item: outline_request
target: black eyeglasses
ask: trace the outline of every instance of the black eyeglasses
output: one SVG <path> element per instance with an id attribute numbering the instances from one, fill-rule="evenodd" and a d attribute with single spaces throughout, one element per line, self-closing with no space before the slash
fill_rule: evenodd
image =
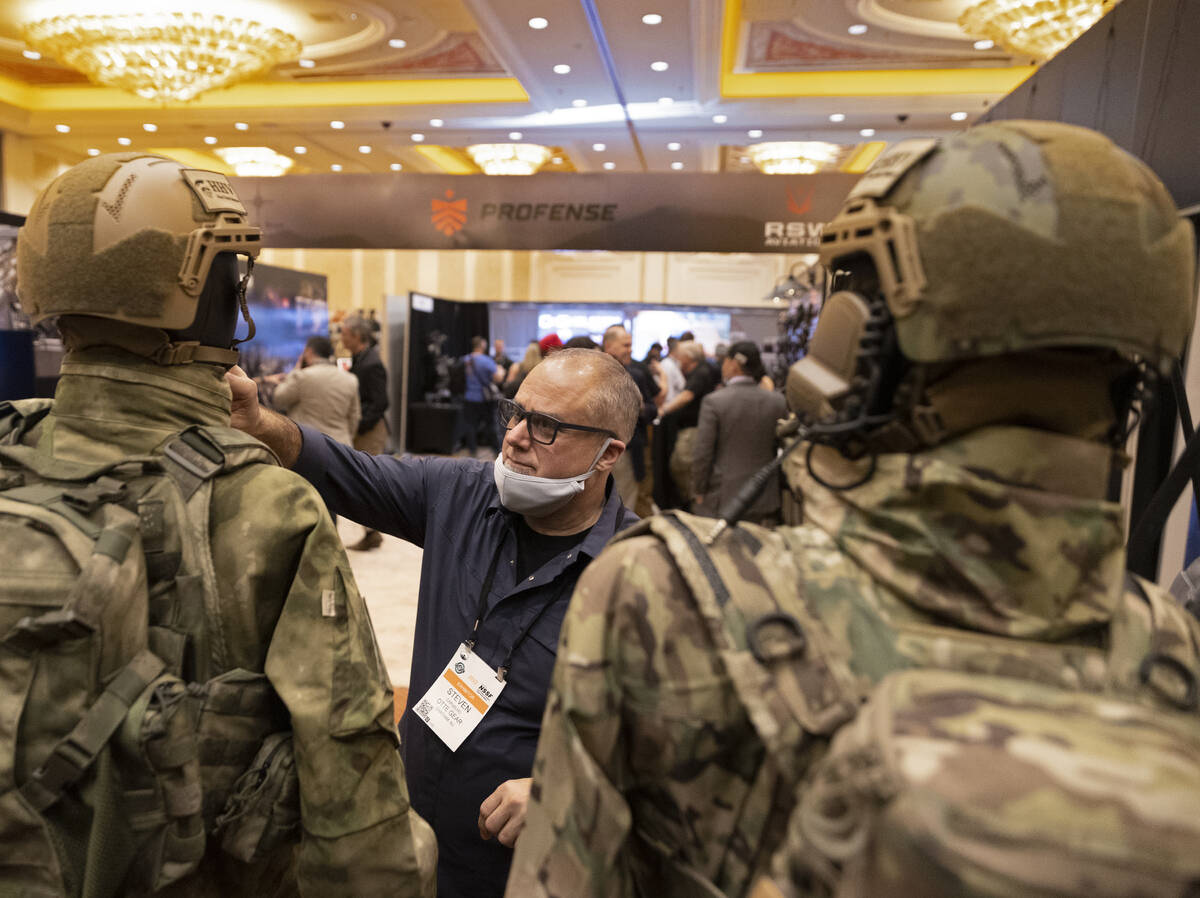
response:
<path id="1" fill-rule="evenodd" d="M 554 442 L 560 430 L 574 430 L 588 432 L 601 433 L 616 439 L 617 435 L 612 430 L 564 422 L 546 414 L 527 411 L 514 401 L 507 399 L 499 399 L 498 404 L 499 419 L 507 431 L 525 419 L 530 438 L 534 441 L 548 446 Z"/>

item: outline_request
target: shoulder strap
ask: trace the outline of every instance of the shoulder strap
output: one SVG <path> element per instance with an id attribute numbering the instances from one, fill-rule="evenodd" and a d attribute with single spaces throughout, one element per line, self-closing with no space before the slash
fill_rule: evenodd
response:
<path id="1" fill-rule="evenodd" d="M 30 399 L 0 402 L 0 444 L 20 444 L 23 438 L 47 416 L 53 406 L 53 399 Z"/>
<path id="2" fill-rule="evenodd" d="M 1194 713 L 1200 708 L 1200 650 L 1198 629 L 1190 615 L 1158 587 L 1128 573 L 1125 593 L 1111 623 L 1109 653 L 1109 681 L 1111 690 L 1123 696 L 1135 698 L 1149 687 L 1159 701 L 1179 710 Z"/>
<path id="3" fill-rule="evenodd" d="M 201 485 L 215 477 L 252 463 L 279 464 L 277 456 L 261 442 L 235 429 L 193 425 L 167 440 L 159 449 L 167 471 L 180 486 L 186 499 L 190 499 Z"/>
<path id="4" fill-rule="evenodd" d="M 739 524 L 707 548 L 702 540 L 712 528 L 713 521 L 677 513 L 659 515 L 630 530 L 639 533 L 647 530 L 662 540 L 692 593 L 742 703 L 764 743 L 773 754 L 787 752 L 802 742 L 807 734 L 829 734 L 855 715 L 860 694 L 844 657 L 837 652 L 827 630 L 809 612 L 803 599 L 803 582 L 789 555 L 768 531 Z M 738 583 L 734 592 L 726 585 L 729 580 Z"/>

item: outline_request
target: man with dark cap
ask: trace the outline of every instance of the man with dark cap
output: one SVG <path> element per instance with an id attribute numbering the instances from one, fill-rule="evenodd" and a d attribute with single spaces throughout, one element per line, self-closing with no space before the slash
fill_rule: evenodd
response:
<path id="1" fill-rule="evenodd" d="M 754 474 L 776 456 L 776 423 L 787 414 L 786 401 L 781 394 L 757 386 L 764 372 L 758 347 L 751 340 L 732 344 L 722 362 L 721 372 L 725 387 L 702 398 L 693 451 L 693 485 L 696 495 L 694 511 L 716 517 Z M 744 519 L 767 526 L 777 524 L 780 501 L 780 478 L 774 473 Z"/>

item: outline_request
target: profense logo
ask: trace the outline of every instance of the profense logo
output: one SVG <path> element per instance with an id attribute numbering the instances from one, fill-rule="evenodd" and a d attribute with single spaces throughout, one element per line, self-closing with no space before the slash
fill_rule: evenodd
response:
<path id="1" fill-rule="evenodd" d="M 435 199 L 431 200 L 432 210 L 431 221 L 436 229 L 447 236 L 451 236 L 463 228 L 466 220 L 468 200 L 464 198 L 453 201 L 454 191 L 447 189 L 445 193 L 446 200 Z"/>

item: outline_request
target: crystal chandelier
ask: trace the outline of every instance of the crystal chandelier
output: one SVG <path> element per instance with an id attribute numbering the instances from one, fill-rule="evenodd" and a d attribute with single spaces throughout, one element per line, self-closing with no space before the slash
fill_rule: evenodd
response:
<path id="1" fill-rule="evenodd" d="M 278 64 L 299 58 L 302 46 L 299 40 L 282 30 L 251 21 L 199 12 L 135 12 L 62 15 L 25 24 L 22 35 L 31 47 L 78 70 L 96 83 L 120 88 L 156 102 L 189 101 L 203 92 L 250 78 Z"/>
<path id="2" fill-rule="evenodd" d="M 255 176 L 266 177 L 281 176 L 293 166 L 293 159 L 283 155 L 268 147 L 230 147 L 216 149 L 217 155 L 233 168 L 237 176 L 251 177 Z"/>
<path id="3" fill-rule="evenodd" d="M 1117 0 L 984 0 L 966 8 L 957 21 L 964 31 L 971 36 L 990 39 L 1012 53 L 1046 59 L 1053 56 L 1089 28 L 1116 4 Z"/>
<path id="4" fill-rule="evenodd" d="M 497 144 L 478 144 L 467 147 L 467 152 L 475 163 L 488 175 L 531 175 L 540 169 L 550 157 L 552 150 L 542 145 L 519 143 L 499 143 Z"/>
<path id="5" fill-rule="evenodd" d="M 835 144 L 813 141 L 772 141 L 752 145 L 747 149 L 751 159 L 760 171 L 767 174 L 813 174 L 831 162 L 837 157 L 840 148 Z"/>

